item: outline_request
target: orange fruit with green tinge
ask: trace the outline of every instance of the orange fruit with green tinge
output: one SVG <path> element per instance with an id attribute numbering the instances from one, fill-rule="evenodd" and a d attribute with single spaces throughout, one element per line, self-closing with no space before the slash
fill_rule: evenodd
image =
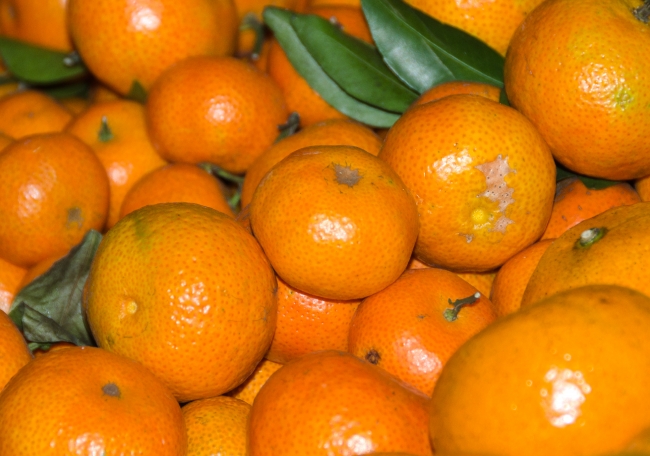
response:
<path id="1" fill-rule="evenodd" d="M 110 205 L 106 228 L 110 229 L 120 218 L 120 210 L 126 194 L 141 177 L 166 163 L 155 150 L 148 136 L 145 119 L 145 110 L 141 104 L 126 99 L 95 103 L 78 116 L 67 126 L 66 131 L 78 137 L 93 149 L 106 170 L 110 187 Z"/>
<path id="2" fill-rule="evenodd" d="M 648 26 L 650 7 L 648 1 L 640 0 L 552 0 L 543 2 L 526 18 L 513 36 L 506 58 L 504 72 L 505 89 L 510 103 L 531 120 L 550 147 L 556 159 L 570 169 L 580 174 L 616 180 L 628 180 L 650 175 L 650 144 L 645 133 L 650 129 L 648 110 L 650 103 L 650 62 L 645 51 L 650 45 Z"/>
<path id="3" fill-rule="evenodd" d="M 149 134 L 160 155 L 169 161 L 197 164 L 208 161 L 234 174 L 244 173 L 255 159 L 275 141 L 280 132 L 279 127 L 286 122 L 289 113 L 280 89 L 272 79 L 249 63 L 230 57 L 196 57 L 182 61 L 165 71 L 152 87 L 146 105 Z"/>
<path id="4" fill-rule="evenodd" d="M 338 300 L 360 299 L 380 290 L 396 280 L 407 266 L 417 236 L 418 224 L 417 210 L 412 196 L 400 178 L 386 163 L 362 149 L 350 146 L 314 146 L 301 149 L 283 160 L 270 170 L 256 189 L 250 207 L 250 221 L 253 233 L 259 241 L 277 274 L 289 285 L 311 295 Z"/>
<path id="5" fill-rule="evenodd" d="M 33 357 L 23 336 L 9 316 L 4 312 L 0 311 L 0 337 L 2 341 L 0 345 L 0 393 L 9 381 L 20 369 L 31 361 Z"/>
<path id="6" fill-rule="evenodd" d="M 34 359 L 12 378 L 0 396 L 0 453 L 8 455 L 113 454 L 154 454 L 164 456 L 185 455 L 187 439 L 180 406 L 166 387 L 139 363 L 95 347 L 72 347 L 45 354 Z"/>
<path id="7" fill-rule="evenodd" d="M 532 124 L 517 111 L 481 96 L 459 94 L 411 108 L 404 113 L 387 133 L 379 157 L 393 168 L 413 194 L 418 206 L 420 229 L 414 255 L 422 262 L 456 271 L 489 271 L 501 265 L 509 258 L 538 239 L 543 232 L 550 216 L 555 186 L 555 165 L 549 149 Z"/>
<path id="8" fill-rule="evenodd" d="M 631 205 L 616 207 L 596 216 L 581 222 L 568 230 L 552 243 L 541 258 L 530 279 L 523 296 L 521 306 L 527 306 L 543 298 L 564 290 L 592 284 L 614 284 L 634 289 L 650 296 L 650 282 L 647 275 L 649 268 L 647 250 L 650 243 L 650 202 L 641 202 Z"/>
<path id="9" fill-rule="evenodd" d="M 433 447 L 440 452 L 481 452 L 504 455 L 575 455 L 602 454 L 622 450 L 632 438 L 650 425 L 650 410 L 646 405 L 650 399 L 650 391 L 647 387 L 650 377 L 650 340 L 647 336 L 647 328 L 650 323 L 650 298 L 634 290 L 612 285 L 590 285 L 558 293 L 495 322 L 460 347 L 448 362 L 436 385 L 430 405 L 431 417 L 430 433 Z"/>
<path id="10" fill-rule="evenodd" d="M 126 95 L 137 81 L 146 91 L 166 68 L 188 57 L 205 55 L 214 56 L 232 55 L 235 50 L 238 21 L 234 0 L 187 0 L 180 2 L 169 0 L 122 0 L 118 2 L 111 0 L 97 0 L 90 2 L 82 0 L 69 0 L 68 7 L 69 26 L 75 47 L 86 65 L 97 78 L 122 95 Z"/>
<path id="11" fill-rule="evenodd" d="M 358 147 L 374 155 L 379 153 L 382 141 L 373 130 L 355 121 L 348 119 L 330 119 L 307 126 L 296 133 L 278 141 L 265 150 L 252 164 L 246 173 L 241 193 L 242 206 L 249 204 L 257 186 L 267 172 L 283 159 L 298 149 L 309 146 L 332 145 L 345 145 Z"/>
<path id="12" fill-rule="evenodd" d="M 435 384 L 449 358 L 461 345 L 496 319 L 496 313 L 489 299 L 454 273 L 436 267 L 406 271 L 398 280 L 377 293 L 364 299 L 355 313 L 349 326 L 348 351 L 356 356 L 380 367 L 428 395 L 432 394 Z"/>
<path id="13" fill-rule="evenodd" d="M 309 354 L 287 363 L 269 378 L 254 401 L 249 420 L 249 454 L 253 456 L 278 455 L 291 456 L 295 455 L 366 454 L 375 451 L 405 451 L 424 456 L 432 454 L 427 431 L 429 417 L 427 407 L 429 400 L 427 396 L 407 386 L 383 370 L 347 353 L 327 350 Z"/>
<path id="14" fill-rule="evenodd" d="M 247 420 L 252 406 L 241 400 L 225 396 L 215 397 L 197 400 L 184 405 L 182 411 L 188 438 L 187 456 L 212 456 L 216 454 L 226 456 L 246 456 Z"/>
<path id="15" fill-rule="evenodd" d="M 85 287 L 83 304 L 91 331 L 99 346 L 138 361 L 147 367 L 167 385 L 180 402 L 216 396 L 235 388 L 251 374 L 270 346 L 276 324 L 277 304 L 277 283 L 273 271 L 257 241 L 231 217 L 208 207 L 190 203 L 164 203 L 144 207 L 125 216 L 105 235 L 95 255 Z"/>
<path id="16" fill-rule="evenodd" d="M 15 141 L 0 154 L 0 173 L 4 180 L 0 193 L 0 218 L 4 221 L 0 226 L 0 250 L 4 258 L 19 266 L 28 267 L 52 255 L 66 251 L 80 242 L 88 230 L 93 229 L 99 231 L 103 229 L 108 212 L 109 190 L 108 178 L 102 164 L 90 148 L 80 140 L 68 133 L 52 133 L 31 136 Z"/>

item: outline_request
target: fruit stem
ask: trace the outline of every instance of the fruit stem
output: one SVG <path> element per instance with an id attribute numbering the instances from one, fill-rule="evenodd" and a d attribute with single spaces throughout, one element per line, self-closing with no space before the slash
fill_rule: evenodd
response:
<path id="1" fill-rule="evenodd" d="M 446 309 L 443 313 L 444 318 L 448 321 L 452 322 L 456 320 L 461 309 L 465 306 L 471 304 L 475 302 L 480 298 L 481 294 L 480 292 L 477 292 L 472 295 L 465 298 L 459 299 L 453 302 L 449 297 L 448 302 L 454 308 L 450 309 Z"/>
<path id="2" fill-rule="evenodd" d="M 300 115 L 296 112 L 291 112 L 286 122 L 278 126 L 280 132 L 278 136 L 276 137 L 275 142 L 277 142 L 289 136 L 294 134 L 299 128 L 300 124 Z"/>
<path id="3" fill-rule="evenodd" d="M 98 133 L 98 138 L 100 142 L 107 142 L 113 139 L 113 137 L 114 137 L 110 128 L 108 125 L 107 117 L 103 116 L 101 119 L 101 124 L 100 129 Z"/>
<path id="4" fill-rule="evenodd" d="M 632 11 L 635 17 L 640 21 L 648 25 L 650 18 L 650 0 L 645 0 L 643 4 L 638 7 L 633 9 Z"/>
<path id="5" fill-rule="evenodd" d="M 589 247 L 601 239 L 608 231 L 606 227 L 595 227 L 583 231 L 580 236 L 580 237 L 576 242 L 574 247 L 582 249 Z"/>

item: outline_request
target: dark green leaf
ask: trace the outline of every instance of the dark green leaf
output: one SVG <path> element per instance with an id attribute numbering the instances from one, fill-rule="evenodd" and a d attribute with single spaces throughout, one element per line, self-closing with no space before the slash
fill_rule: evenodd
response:
<path id="1" fill-rule="evenodd" d="M 82 306 L 82 291 L 90 269 L 91 264 L 102 237 L 99 232 L 90 229 L 80 244 L 72 248 L 66 256 L 58 261 L 45 273 L 37 278 L 18 293 L 14 300 L 9 314 L 29 342 L 44 346 L 61 341 L 73 343 L 77 345 L 94 345 L 93 339 L 87 324 Z"/>
<path id="2" fill-rule="evenodd" d="M 277 142 L 285 138 L 294 134 L 298 131 L 300 124 L 300 117 L 298 113 L 292 112 L 289 116 L 286 123 L 279 126 L 280 133 L 279 133 L 274 142 Z"/>
<path id="3" fill-rule="evenodd" d="M 147 94 L 146 90 L 138 80 L 134 80 L 126 97 L 128 99 L 144 104 L 146 103 L 148 94 Z"/>
<path id="4" fill-rule="evenodd" d="M 361 40 L 347 34 L 334 24 L 316 15 L 293 15 L 290 22 L 304 46 L 326 73 L 344 90 L 352 96 L 364 102 L 385 110 L 400 113 L 407 109 L 412 102 L 417 98 L 418 94 L 404 85 L 386 65 L 376 48 Z"/>
<path id="5" fill-rule="evenodd" d="M 480 40 L 457 28 L 444 24 L 399 0 L 362 0 L 362 6 L 374 40 L 388 66 L 409 86 L 420 93 L 440 83 L 456 80 L 485 83 L 503 87 L 503 74 L 504 58 L 496 51 Z"/>
<path id="6" fill-rule="evenodd" d="M 60 99 L 78 96 L 84 98 L 88 96 L 90 85 L 87 80 L 44 87 L 39 87 L 39 90 L 55 98 Z"/>
<path id="7" fill-rule="evenodd" d="M 40 47 L 5 37 L 0 37 L 0 54 L 10 73 L 18 79 L 34 85 L 48 85 L 80 78 L 88 73 L 82 62 L 74 58 L 70 54 Z"/>
<path id="8" fill-rule="evenodd" d="M 579 178 L 588 189 L 597 190 L 603 189 L 621 183 L 620 181 L 615 181 L 598 178 L 595 178 L 578 174 L 568 169 L 560 164 L 556 163 L 556 182 L 569 178 Z"/>
<path id="9" fill-rule="evenodd" d="M 399 118 L 398 114 L 379 109 L 358 100 L 348 94 L 330 78 L 310 54 L 302 43 L 291 25 L 291 16 L 295 13 L 276 7 L 266 7 L 264 11 L 264 21 L 270 28 L 292 64 L 298 72 L 323 99 L 342 113 L 365 124 L 376 127 L 389 127 Z"/>
<path id="10" fill-rule="evenodd" d="M 510 106 L 509 100 L 508 100 L 506 92 L 502 87 L 500 90 L 499 102 L 507 106 Z"/>

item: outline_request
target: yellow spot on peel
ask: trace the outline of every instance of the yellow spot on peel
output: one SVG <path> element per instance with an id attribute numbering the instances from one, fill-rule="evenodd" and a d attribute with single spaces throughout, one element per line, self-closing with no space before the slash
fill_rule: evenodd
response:
<path id="1" fill-rule="evenodd" d="M 472 211 L 471 215 L 472 221 L 476 224 L 483 224 L 489 221 L 490 216 L 489 215 L 484 209 L 480 208 L 477 208 Z"/>

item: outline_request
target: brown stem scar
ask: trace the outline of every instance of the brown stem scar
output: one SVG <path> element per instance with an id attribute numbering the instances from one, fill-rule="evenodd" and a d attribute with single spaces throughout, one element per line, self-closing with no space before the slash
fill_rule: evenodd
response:
<path id="1" fill-rule="evenodd" d="M 344 166 L 339 164 L 334 164 L 334 170 L 336 175 L 336 179 L 337 183 L 345 185 L 352 187 L 358 183 L 363 176 L 359 173 L 359 169 L 353 169 L 348 165 Z"/>
<path id="2" fill-rule="evenodd" d="M 105 395 L 120 398 L 121 396 L 121 392 L 119 388 L 115 383 L 111 382 L 106 384 L 102 387 L 102 391 Z"/>

